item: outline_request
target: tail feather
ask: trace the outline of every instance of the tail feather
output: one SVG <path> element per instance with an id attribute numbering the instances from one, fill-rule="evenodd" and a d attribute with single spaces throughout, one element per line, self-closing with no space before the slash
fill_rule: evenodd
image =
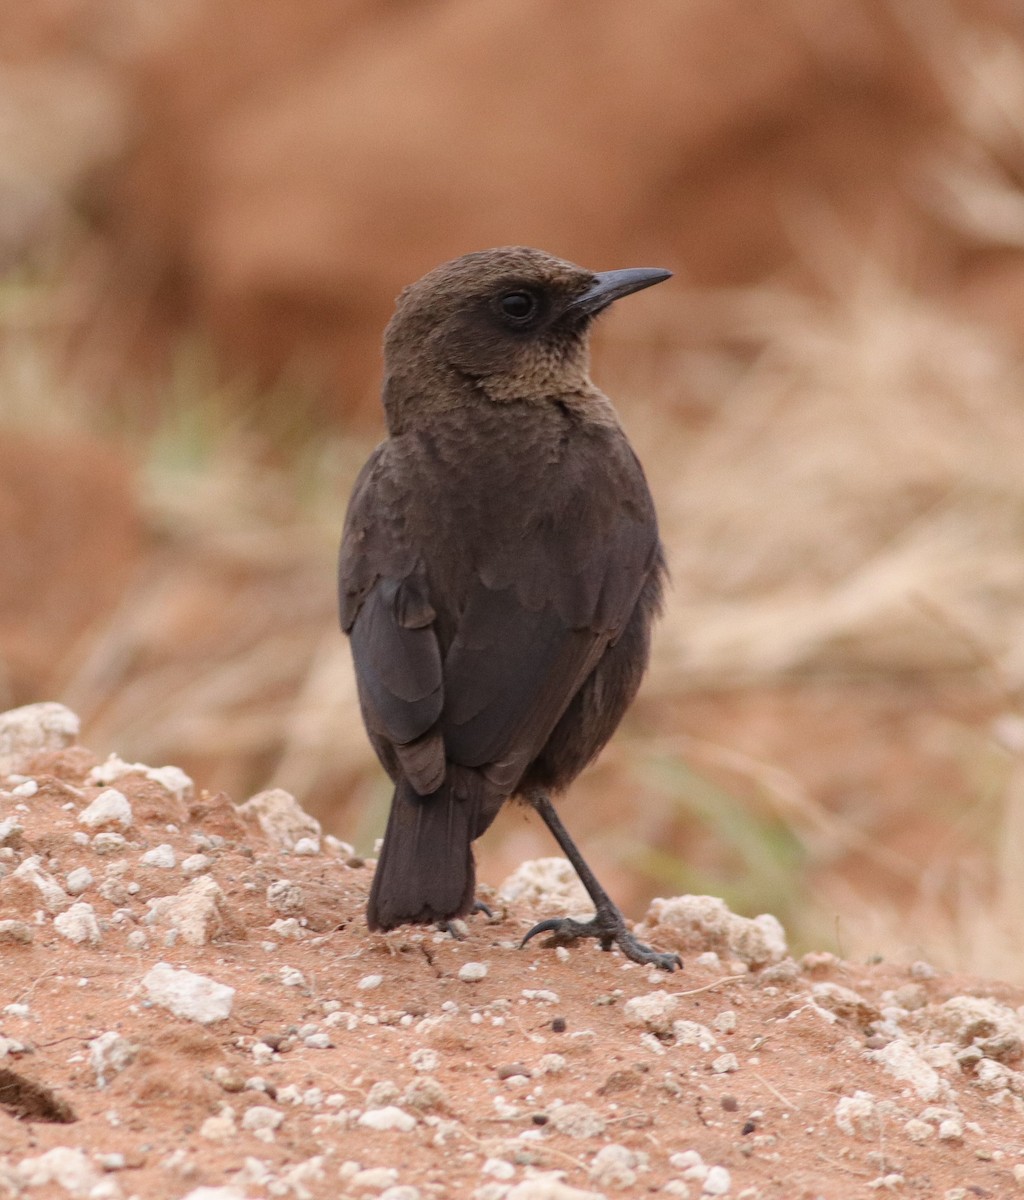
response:
<path id="1" fill-rule="evenodd" d="M 475 866 L 471 843 L 476 834 L 478 804 L 456 794 L 450 777 L 436 792 L 420 797 L 404 779 L 397 784 L 368 902 L 367 921 L 371 930 L 388 930 L 404 924 L 428 924 L 465 916 L 473 909 L 475 891 Z"/>

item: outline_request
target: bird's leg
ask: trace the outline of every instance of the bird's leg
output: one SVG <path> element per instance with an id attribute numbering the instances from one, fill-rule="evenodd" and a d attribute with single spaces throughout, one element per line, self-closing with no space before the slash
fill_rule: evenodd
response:
<path id="1" fill-rule="evenodd" d="M 571 943 L 580 938 L 593 937 L 598 939 L 603 950 L 608 951 L 613 944 L 618 946 L 626 957 L 640 964 L 652 964 L 669 972 L 682 967 L 682 960 L 677 954 L 658 952 L 642 943 L 627 929 L 623 915 L 605 891 L 575 845 L 559 817 L 547 793 L 539 788 L 528 797 L 577 873 L 596 909 L 594 918 L 584 923 L 567 917 L 545 920 L 536 925 L 522 938 L 521 946 L 540 933 L 551 932 L 554 944 Z"/>

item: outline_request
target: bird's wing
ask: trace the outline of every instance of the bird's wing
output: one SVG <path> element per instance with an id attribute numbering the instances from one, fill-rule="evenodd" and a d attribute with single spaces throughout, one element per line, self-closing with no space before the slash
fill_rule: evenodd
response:
<path id="1" fill-rule="evenodd" d="M 423 741 L 440 718 L 443 702 L 442 660 L 434 627 L 435 613 L 429 599 L 421 562 L 401 536 L 403 498 L 383 460 L 386 446 L 379 447 L 359 475 L 347 515 L 340 556 L 339 597 L 342 626 L 350 639 L 364 717 L 371 734 L 394 747 L 413 783 L 423 795 L 438 786 L 444 770 L 444 755 L 439 735 Z"/>
<path id="2" fill-rule="evenodd" d="M 492 552 L 482 558 L 471 593 L 444 659 L 445 706 L 441 724 L 448 758 L 468 766 L 483 767 L 495 783 L 514 783 L 542 749 L 555 725 L 610 643 L 618 637 L 630 617 L 643 584 L 658 561 L 658 535 L 654 513 L 640 467 L 621 433 L 613 437 L 579 444 L 538 480 L 545 501 L 526 505 L 518 537 L 496 539 Z"/>

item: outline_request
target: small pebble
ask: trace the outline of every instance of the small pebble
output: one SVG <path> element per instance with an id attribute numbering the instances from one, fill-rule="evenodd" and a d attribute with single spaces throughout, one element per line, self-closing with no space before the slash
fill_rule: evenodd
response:
<path id="1" fill-rule="evenodd" d="M 498 1079 L 504 1080 L 518 1076 L 529 1078 L 531 1073 L 527 1067 L 520 1063 L 514 1063 L 512 1064 L 505 1064 L 497 1068 L 496 1074 Z"/>
<path id="2" fill-rule="evenodd" d="M 140 864 L 144 866 L 162 869 L 173 869 L 177 863 L 175 851 L 171 845 L 164 843 L 144 853 L 140 859 Z"/>
<path id="3" fill-rule="evenodd" d="M 92 839 L 91 845 L 95 853 L 99 855 L 112 855 L 122 852 L 127 844 L 126 838 L 121 834 L 113 832 L 102 832 L 96 834 Z"/>
<path id="4" fill-rule="evenodd" d="M 731 1188 L 731 1178 L 730 1173 L 726 1167 L 719 1165 L 711 1167 L 703 1181 L 702 1188 L 705 1195 L 714 1196 L 725 1196 Z"/>
<path id="5" fill-rule="evenodd" d="M 398 1177 L 397 1169 L 390 1167 L 373 1167 L 360 1170 L 354 1173 L 348 1178 L 347 1189 L 350 1192 L 378 1193 L 395 1185 Z"/>
<path id="6" fill-rule="evenodd" d="M 182 872 L 187 875 L 194 875 L 202 873 L 209 870 L 212 865 L 212 859 L 204 853 L 195 853 L 188 856 L 182 860 L 181 867 Z"/>
<path id="7" fill-rule="evenodd" d="M 383 975 L 377 974 L 371 974 L 365 976 L 360 979 L 357 986 L 361 990 L 371 990 L 380 986 L 383 982 Z"/>
<path id="8" fill-rule="evenodd" d="M 265 1141 L 274 1141 L 274 1132 L 281 1124 L 284 1118 L 283 1114 L 269 1106 L 255 1105 L 248 1108 L 244 1113 L 241 1124 L 243 1129 L 251 1132 Z"/>
<path id="9" fill-rule="evenodd" d="M 475 982 L 485 978 L 488 972 L 488 967 L 485 963 L 469 961 L 462 965 L 458 972 L 459 979 L 465 982 Z"/>
<path id="10" fill-rule="evenodd" d="M 440 1061 L 440 1056 L 437 1051 L 429 1048 L 419 1048 L 411 1052 L 409 1059 L 410 1064 L 417 1072 L 432 1072 L 438 1068 Z"/>
<path id="11" fill-rule="evenodd" d="M 0 944 L 20 944 L 27 945 L 32 943 L 34 936 L 33 928 L 24 921 L 16 919 L 2 919 L 0 923 Z"/>
<path id="12" fill-rule="evenodd" d="M 131 806 L 127 799 L 121 792 L 111 788 L 102 792 L 79 814 L 78 823 L 91 828 L 98 828 L 104 825 L 117 824 L 124 830 L 132 825 L 133 818 Z"/>
<path id="13" fill-rule="evenodd" d="M 416 1122 L 415 1117 L 394 1105 L 381 1108 L 367 1110 L 361 1114 L 358 1120 L 359 1125 L 366 1128 L 382 1131 L 396 1130 L 404 1132 L 410 1131 L 415 1128 Z"/>
<path id="14" fill-rule="evenodd" d="M 66 878 L 65 888 L 68 893 L 74 895 L 79 895 L 91 887 L 94 882 L 94 877 L 87 867 L 79 867 L 70 871 Z"/>

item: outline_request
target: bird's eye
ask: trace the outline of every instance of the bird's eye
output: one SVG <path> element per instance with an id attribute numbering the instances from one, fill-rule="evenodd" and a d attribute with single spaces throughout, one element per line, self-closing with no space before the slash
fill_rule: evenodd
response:
<path id="1" fill-rule="evenodd" d="M 527 322 L 535 315 L 537 308 L 537 302 L 534 296 L 525 291 L 512 291 L 501 296 L 499 302 L 499 309 L 503 316 L 514 324 L 523 324 Z"/>

